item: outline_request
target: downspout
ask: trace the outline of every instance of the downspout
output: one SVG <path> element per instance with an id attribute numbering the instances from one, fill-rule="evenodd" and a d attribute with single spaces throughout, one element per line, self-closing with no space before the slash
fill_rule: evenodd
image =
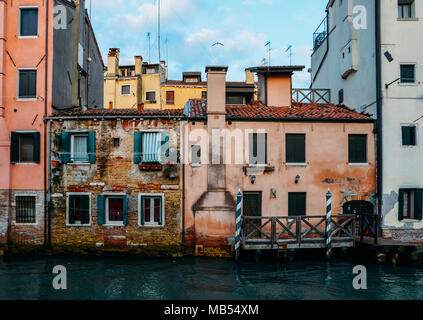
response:
<path id="1" fill-rule="evenodd" d="M 47 147 L 47 122 L 46 118 L 48 117 L 48 68 L 49 62 L 48 57 L 49 49 L 48 51 L 49 39 L 49 0 L 46 0 L 46 21 L 45 26 L 46 30 L 45 35 L 45 67 L 44 100 L 44 137 L 43 135 L 44 143 L 44 155 L 43 159 L 44 173 L 44 242 L 46 247 L 50 249 L 50 212 L 48 202 L 49 200 L 47 196 L 47 153 L 46 155 Z"/>
<path id="2" fill-rule="evenodd" d="M 327 42 L 326 51 L 323 57 L 316 73 L 312 79 L 311 87 L 312 87 L 315 80 L 320 71 L 322 66 L 325 61 L 329 51 L 329 43 L 330 45 L 329 39 L 330 33 L 329 26 L 330 28 L 329 19 L 329 10 L 327 7 L 326 12 L 327 33 L 326 42 Z"/>
<path id="3" fill-rule="evenodd" d="M 378 203 L 377 203 L 379 222 L 379 235 L 381 234 L 382 226 L 382 217 L 383 195 L 383 130 L 382 119 L 383 121 L 382 112 L 382 78 L 381 55 L 381 4 L 380 0 L 375 0 L 375 27 L 376 61 L 376 78 L 377 110 L 377 195 Z"/>
<path id="4" fill-rule="evenodd" d="M 186 158 L 185 151 L 185 139 L 186 127 L 188 123 L 188 120 L 183 123 L 182 141 L 182 145 L 183 149 L 182 150 L 183 154 L 182 165 L 182 233 L 181 246 L 182 254 L 185 254 L 185 202 L 185 162 Z"/>

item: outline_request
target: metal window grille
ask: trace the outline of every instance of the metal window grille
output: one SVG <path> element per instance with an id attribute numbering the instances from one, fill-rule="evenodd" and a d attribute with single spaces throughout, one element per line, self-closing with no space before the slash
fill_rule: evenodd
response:
<path id="1" fill-rule="evenodd" d="M 31 196 L 19 196 L 17 197 L 16 198 L 16 222 L 19 223 L 34 223 L 36 222 L 35 213 L 35 197 Z"/>

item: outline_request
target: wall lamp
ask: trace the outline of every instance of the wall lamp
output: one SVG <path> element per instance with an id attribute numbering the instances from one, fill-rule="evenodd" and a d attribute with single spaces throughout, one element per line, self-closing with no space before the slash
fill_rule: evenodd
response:
<path id="1" fill-rule="evenodd" d="M 251 183 L 254 184 L 256 180 L 256 176 L 251 176 Z"/>
<path id="2" fill-rule="evenodd" d="M 295 184 L 298 184 L 299 180 L 300 180 L 300 176 L 298 174 L 295 178 Z"/>

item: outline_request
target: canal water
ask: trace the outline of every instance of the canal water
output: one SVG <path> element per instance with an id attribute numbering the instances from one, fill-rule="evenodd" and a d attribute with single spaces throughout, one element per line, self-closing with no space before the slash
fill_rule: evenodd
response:
<path id="1" fill-rule="evenodd" d="M 355 276 L 352 272 L 353 267 L 362 263 L 351 260 L 336 260 L 329 263 L 323 260 L 297 260 L 290 262 L 243 260 L 237 264 L 231 259 L 197 258 L 160 259 L 134 258 L 76 257 L 49 257 L 27 258 L 5 257 L 0 259 L 0 299 L 165 299 L 217 299 L 221 300 L 230 299 L 280 299 L 284 300 L 301 299 L 423 299 L 423 266 L 411 266 L 364 264 L 367 269 L 367 290 L 354 290 L 352 283 Z M 67 290 L 57 291 L 52 288 L 53 277 L 52 270 L 55 265 L 64 265 L 67 271 Z"/>

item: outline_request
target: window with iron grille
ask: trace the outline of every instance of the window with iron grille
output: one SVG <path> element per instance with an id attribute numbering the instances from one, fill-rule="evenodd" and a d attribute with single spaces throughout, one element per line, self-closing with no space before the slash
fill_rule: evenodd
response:
<path id="1" fill-rule="evenodd" d="M 122 85 L 121 88 L 121 95 L 130 95 L 131 91 L 131 85 Z"/>
<path id="2" fill-rule="evenodd" d="M 400 73 L 401 83 L 415 83 L 415 65 L 413 64 L 404 64 L 400 66 Z"/>
<path id="3" fill-rule="evenodd" d="M 146 92 L 146 101 L 149 102 L 155 102 L 156 100 L 156 92 L 154 91 L 149 91 L 151 92 Z"/>
<path id="4" fill-rule="evenodd" d="M 35 208 L 35 196 L 17 196 L 16 199 L 16 223 L 35 223 L 36 221 Z"/>
<path id="5" fill-rule="evenodd" d="M 415 17 L 415 9 L 414 0 L 398 0 L 398 18 L 403 19 L 410 19 Z"/>

